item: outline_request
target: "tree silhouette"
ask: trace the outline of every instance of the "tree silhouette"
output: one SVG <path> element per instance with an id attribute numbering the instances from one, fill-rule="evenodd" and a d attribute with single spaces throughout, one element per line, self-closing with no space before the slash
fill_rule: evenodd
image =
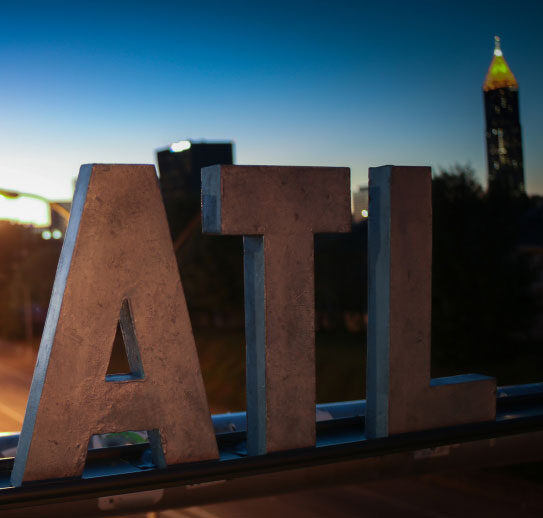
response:
<path id="1" fill-rule="evenodd" d="M 432 355 L 436 365 L 465 369 L 480 369 L 493 362 L 502 361 L 520 353 L 530 345 L 530 332 L 539 309 L 532 288 L 537 276 L 536 266 L 531 257 L 520 250 L 518 243 L 522 216 L 529 204 L 528 199 L 489 196 L 475 179 L 473 171 L 470 166 L 457 166 L 448 171 L 441 171 L 433 180 L 433 251 Z"/>

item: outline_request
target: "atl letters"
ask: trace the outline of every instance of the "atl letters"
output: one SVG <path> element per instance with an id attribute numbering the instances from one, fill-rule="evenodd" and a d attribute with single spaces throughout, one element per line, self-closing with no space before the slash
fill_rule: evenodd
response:
<path id="1" fill-rule="evenodd" d="M 84 165 L 80 170 L 70 220 L 58 268 L 12 475 L 12 483 L 82 475 L 89 439 L 94 434 L 147 429 L 156 467 L 219 458 L 186 303 L 153 165 Z M 350 181 L 348 168 L 245 166 L 211 166 L 202 170 L 202 217 L 204 233 L 243 235 L 244 257 L 247 370 L 247 447 L 249 455 L 316 446 L 313 236 L 318 232 L 350 232 Z M 388 166 L 370 169 L 369 248 L 369 293 L 366 434 L 370 439 L 399 433 L 495 419 L 495 385 L 493 378 L 475 375 L 430 380 L 431 201 L 431 174 L 429 168 Z M 123 332 L 131 372 L 125 375 L 105 376 L 118 322 Z"/>

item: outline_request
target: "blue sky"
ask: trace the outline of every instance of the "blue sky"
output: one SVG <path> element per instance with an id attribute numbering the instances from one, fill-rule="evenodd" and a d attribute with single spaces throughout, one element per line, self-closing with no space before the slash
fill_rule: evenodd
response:
<path id="1" fill-rule="evenodd" d="M 284 2 L 105 2 L 99 1 L 2 3 L 0 22 L 0 187 L 38 193 L 53 198 L 68 198 L 80 164 L 91 162 L 154 163 L 156 149 L 180 139 L 234 140 L 237 163 L 351 166 L 353 187 L 367 182 L 367 167 L 385 164 L 447 166 L 470 163 L 483 183 L 486 178 L 483 101 L 481 87 L 492 56 L 494 33 L 501 36 L 504 55 L 519 83 L 527 187 L 529 192 L 543 194 L 542 98 L 543 72 L 539 34 L 543 21 L 543 3 L 538 0 L 461 2 L 431 0 L 387 2 L 299 1 Z"/>

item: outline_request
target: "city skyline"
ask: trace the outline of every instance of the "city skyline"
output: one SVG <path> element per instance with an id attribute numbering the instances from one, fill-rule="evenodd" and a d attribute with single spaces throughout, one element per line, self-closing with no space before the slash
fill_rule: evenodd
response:
<path id="1" fill-rule="evenodd" d="M 4 114 L 0 120 L 0 188 L 31 192 L 55 199 L 69 198 L 80 164 L 91 162 L 154 163 L 156 150 L 178 140 L 233 140 L 238 164 L 264 164 L 350 166 L 353 190 L 367 183 L 367 168 L 384 164 L 429 165 L 436 170 L 458 164 L 470 164 L 486 188 L 486 168 L 482 85 L 492 57 L 494 35 L 499 35 L 508 62 L 519 83 L 527 193 L 543 195 L 543 151 L 539 144 L 543 102 L 538 90 L 543 78 L 539 63 L 538 31 L 543 9 L 537 2 L 521 1 L 513 12 L 507 2 L 432 2 L 425 0 L 413 3 L 390 2 L 380 7 L 341 2 L 333 6 L 317 2 L 276 3 L 272 6 L 211 2 L 206 7 L 159 1 L 154 8 L 143 3 L 56 3 L 46 6 L 32 2 L 24 9 L 14 5 L 5 8 L 0 25 L 0 61 L 3 69 L 0 94 Z"/>

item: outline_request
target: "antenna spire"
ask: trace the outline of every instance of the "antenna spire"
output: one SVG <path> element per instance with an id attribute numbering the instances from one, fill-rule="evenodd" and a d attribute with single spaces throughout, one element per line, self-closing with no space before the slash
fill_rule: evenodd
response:
<path id="1" fill-rule="evenodd" d="M 500 41 L 500 37 L 496 35 L 495 37 L 494 35 L 495 44 L 494 55 L 497 56 L 501 56 L 503 55 L 501 50 Z"/>

